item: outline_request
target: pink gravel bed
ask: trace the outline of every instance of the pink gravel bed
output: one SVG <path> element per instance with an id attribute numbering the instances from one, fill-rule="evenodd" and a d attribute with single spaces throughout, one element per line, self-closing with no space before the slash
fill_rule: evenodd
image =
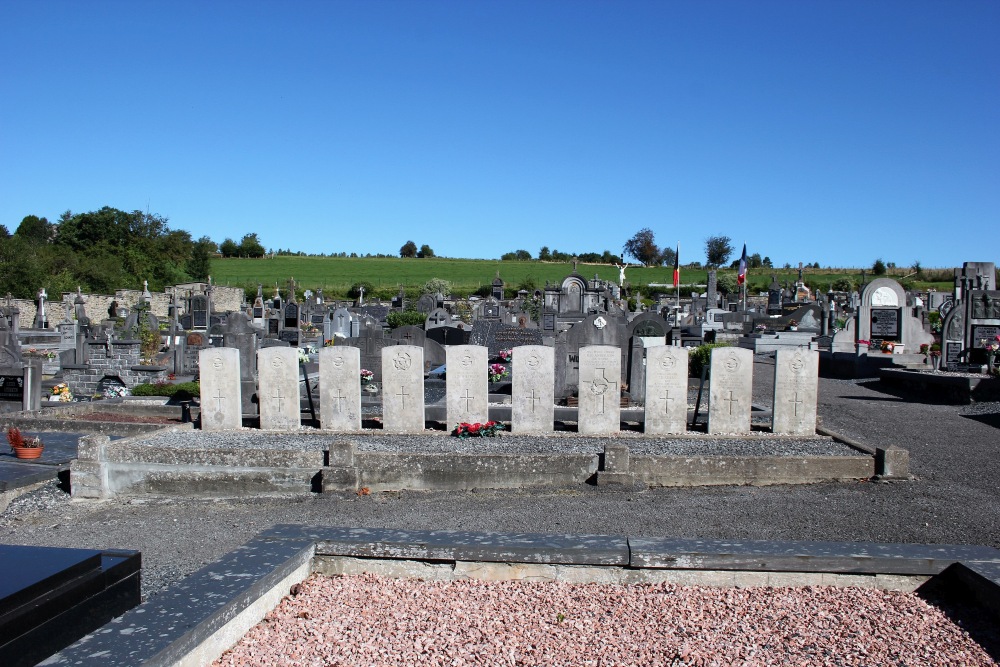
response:
<path id="1" fill-rule="evenodd" d="M 365 575 L 332 578 L 313 574 L 217 662 L 216 666 L 281 665 L 349 666 L 394 665 L 886 665 L 997 665 L 987 653 L 937 608 L 910 594 L 855 588 L 814 587 L 794 588 L 708 588 L 658 584 L 627 586 L 514 581 L 425 581 Z"/>

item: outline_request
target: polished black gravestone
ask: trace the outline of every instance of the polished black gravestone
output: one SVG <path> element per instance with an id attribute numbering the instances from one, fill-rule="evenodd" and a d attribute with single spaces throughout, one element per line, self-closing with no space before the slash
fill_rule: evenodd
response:
<path id="1" fill-rule="evenodd" d="M 0 638 L 0 665 L 7 667 L 34 665 L 140 603 L 141 554 L 135 551 L 107 551 L 4 545 L 0 545 Z"/>

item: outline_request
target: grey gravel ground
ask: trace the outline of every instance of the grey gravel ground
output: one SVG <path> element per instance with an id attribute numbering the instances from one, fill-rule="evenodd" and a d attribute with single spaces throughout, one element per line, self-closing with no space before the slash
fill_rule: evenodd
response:
<path id="1" fill-rule="evenodd" d="M 802 486 L 673 488 L 635 492 L 592 487 L 536 492 L 492 491 L 464 493 L 380 493 L 369 496 L 336 495 L 215 500 L 140 499 L 87 502 L 72 501 L 52 483 L 13 500 L 0 517 L 0 543 L 141 550 L 143 554 L 144 594 L 151 595 L 246 541 L 262 529 L 276 523 L 399 528 L 615 534 L 744 539 L 818 540 L 1000 545 L 1000 403 L 954 406 L 920 403 L 880 391 L 876 382 L 820 379 L 819 410 L 823 426 L 873 446 L 899 445 L 909 450 L 914 481 L 835 483 Z M 753 399 L 766 407 L 770 402 L 770 361 L 758 360 Z"/>

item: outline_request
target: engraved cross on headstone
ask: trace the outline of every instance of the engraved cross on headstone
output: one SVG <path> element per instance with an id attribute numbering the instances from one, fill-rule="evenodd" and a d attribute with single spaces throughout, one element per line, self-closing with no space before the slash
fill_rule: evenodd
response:
<path id="1" fill-rule="evenodd" d="M 466 411 L 471 410 L 471 402 L 476 398 L 470 395 L 470 391 L 467 387 L 465 391 L 465 396 L 461 396 L 460 399 L 466 401 Z"/>
<path id="2" fill-rule="evenodd" d="M 405 407 L 405 398 L 410 395 L 405 391 L 405 387 L 401 386 L 401 391 L 395 395 L 400 397 L 401 406 Z"/>
<path id="3" fill-rule="evenodd" d="M 594 378 L 591 384 L 591 392 L 600 397 L 600 409 L 598 414 L 604 414 L 606 407 L 606 398 L 609 390 L 613 390 L 617 388 L 617 381 L 605 377 L 606 368 L 596 368 Z"/>
<path id="4" fill-rule="evenodd" d="M 534 414 L 536 406 L 541 402 L 541 397 L 537 395 L 535 389 L 532 389 L 530 397 L 527 398 L 531 403 L 531 409 Z"/>
<path id="5" fill-rule="evenodd" d="M 343 393 L 342 389 L 338 387 L 337 391 L 337 395 L 333 396 L 333 398 L 336 402 L 336 407 L 335 409 L 337 413 L 343 413 L 343 402 L 348 398 Z"/>
<path id="6" fill-rule="evenodd" d="M 733 403 L 739 403 L 739 399 L 733 397 L 733 391 L 729 391 L 729 397 L 724 399 L 723 400 L 729 403 L 729 414 L 732 415 L 733 413 Z"/>
<path id="7" fill-rule="evenodd" d="M 789 402 L 793 404 L 794 408 L 793 407 L 794 413 L 793 411 L 794 416 L 798 416 L 798 406 L 804 404 L 802 400 L 798 398 L 798 392 L 796 391 L 793 398 Z"/>
<path id="8" fill-rule="evenodd" d="M 217 401 L 217 410 L 220 411 L 222 410 L 222 403 L 225 398 L 222 394 L 221 388 L 216 390 L 216 396 L 214 397 Z"/>
<path id="9" fill-rule="evenodd" d="M 664 415 L 669 413 L 669 403 L 676 399 L 669 396 L 669 390 L 664 390 L 664 394 L 660 399 L 664 401 L 665 409 Z"/>
<path id="10" fill-rule="evenodd" d="M 281 388 L 276 388 L 273 396 L 271 397 L 276 400 L 277 406 L 277 410 L 280 411 L 282 410 L 282 402 L 285 398 L 282 393 Z"/>
<path id="11" fill-rule="evenodd" d="M 446 319 L 441 312 L 435 312 L 429 319 L 430 322 L 436 325 L 439 325 L 446 321 Z"/>

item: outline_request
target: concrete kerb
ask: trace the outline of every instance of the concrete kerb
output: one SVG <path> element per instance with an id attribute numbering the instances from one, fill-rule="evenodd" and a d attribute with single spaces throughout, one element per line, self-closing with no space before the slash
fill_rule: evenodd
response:
<path id="1" fill-rule="evenodd" d="M 875 457 L 875 477 L 884 480 L 912 480 L 909 470 L 909 454 L 908 450 L 892 445 L 885 447 L 874 447 L 864 444 L 825 427 L 817 426 L 817 433 L 834 439 L 860 451 L 865 452 Z"/>
<path id="2" fill-rule="evenodd" d="M 732 541 L 584 535 L 506 534 L 448 531 L 419 531 L 279 525 L 262 532 L 256 538 L 40 664 L 90 666 L 207 664 L 228 649 L 287 594 L 292 586 L 314 572 L 335 576 L 369 572 L 385 576 L 443 579 L 529 580 L 629 584 L 667 582 L 688 585 L 736 587 L 829 585 L 872 587 L 885 590 L 916 591 L 928 583 L 962 590 L 966 604 L 978 605 L 1000 618 L 1000 550 L 982 546 L 811 542 Z"/>

